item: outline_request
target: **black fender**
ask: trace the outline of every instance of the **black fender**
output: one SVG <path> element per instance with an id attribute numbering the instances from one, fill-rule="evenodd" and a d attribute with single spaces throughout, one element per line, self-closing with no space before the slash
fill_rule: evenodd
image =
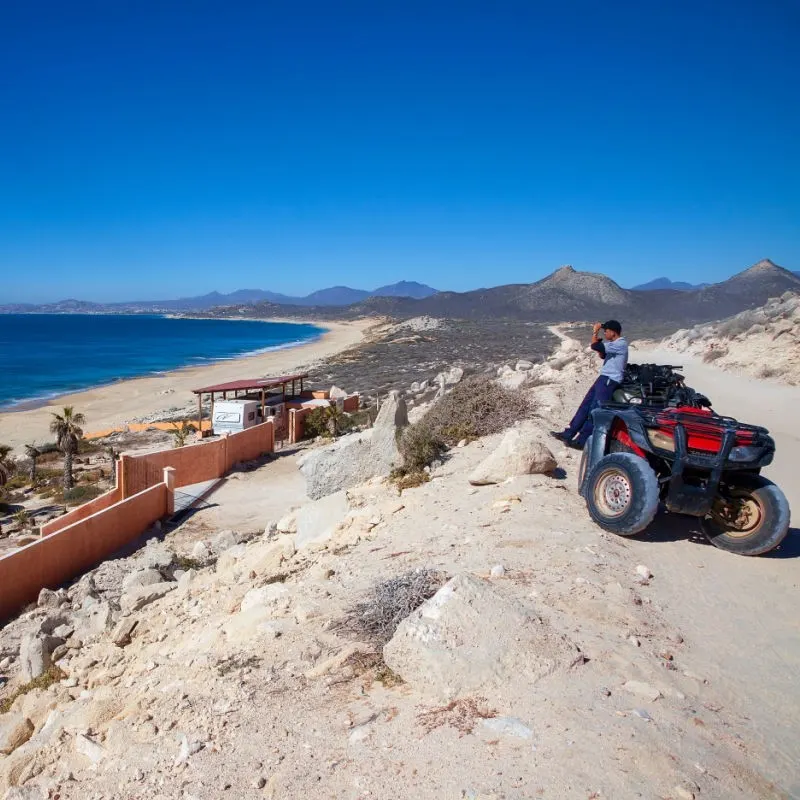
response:
<path id="1" fill-rule="evenodd" d="M 588 456 L 587 474 L 607 453 L 610 430 L 617 419 L 621 420 L 625 426 L 633 442 L 645 452 L 652 452 L 652 446 L 649 441 L 641 416 L 635 411 L 601 406 L 592 411 L 593 431 L 591 445 L 591 451 Z"/>

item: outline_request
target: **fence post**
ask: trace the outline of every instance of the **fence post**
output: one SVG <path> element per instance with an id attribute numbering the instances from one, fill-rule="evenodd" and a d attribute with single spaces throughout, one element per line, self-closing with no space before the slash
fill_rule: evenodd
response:
<path id="1" fill-rule="evenodd" d="M 127 499 L 127 470 L 128 462 L 130 457 L 123 454 L 120 457 L 117 463 L 117 485 L 120 491 L 120 499 Z"/>
<path id="2" fill-rule="evenodd" d="M 221 477 L 226 474 L 232 466 L 229 461 L 228 444 L 228 439 L 230 435 L 230 431 L 226 431 L 222 437 L 222 469 L 218 477 Z"/>
<path id="3" fill-rule="evenodd" d="M 167 507 L 166 512 L 168 516 L 172 516 L 175 511 L 175 499 L 174 495 L 176 470 L 174 467 L 165 467 L 163 470 L 163 481 L 166 487 L 167 493 Z"/>

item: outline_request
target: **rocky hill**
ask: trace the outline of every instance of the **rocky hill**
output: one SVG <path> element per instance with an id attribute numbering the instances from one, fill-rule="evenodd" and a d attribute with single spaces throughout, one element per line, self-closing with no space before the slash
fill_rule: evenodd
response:
<path id="1" fill-rule="evenodd" d="M 664 349 L 699 357 L 718 367 L 751 375 L 758 378 L 768 378 L 794 385 L 800 384 L 800 294 L 786 293 L 779 298 L 771 300 L 762 306 L 742 312 L 721 321 L 680 330 L 660 343 Z M 743 277 L 743 283 L 757 278 L 753 275 Z"/>

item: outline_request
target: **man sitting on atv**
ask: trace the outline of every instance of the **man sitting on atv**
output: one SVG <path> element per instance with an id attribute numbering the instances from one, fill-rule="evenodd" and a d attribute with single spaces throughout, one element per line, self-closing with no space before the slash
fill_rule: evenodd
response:
<path id="1" fill-rule="evenodd" d="M 591 413 L 594 408 L 610 401 L 614 392 L 621 384 L 628 359 L 628 343 L 622 336 L 622 326 L 617 320 L 610 320 L 604 323 L 594 323 L 591 347 L 603 361 L 603 365 L 599 376 L 587 393 L 570 423 L 564 431 L 552 431 L 551 435 L 574 449 L 582 450 L 593 429 Z M 602 329 L 604 338 L 599 335 Z"/>

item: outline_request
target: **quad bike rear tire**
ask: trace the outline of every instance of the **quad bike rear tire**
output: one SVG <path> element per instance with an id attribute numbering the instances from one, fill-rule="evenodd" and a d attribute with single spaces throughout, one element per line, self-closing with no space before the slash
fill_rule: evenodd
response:
<path id="1" fill-rule="evenodd" d="M 634 535 L 649 527 L 659 507 L 659 487 L 656 474 L 646 460 L 630 453 L 613 453 L 603 457 L 592 470 L 585 483 L 584 495 L 590 515 L 595 523 L 605 530 L 623 536 Z"/>
<path id="2" fill-rule="evenodd" d="M 716 547 L 737 554 L 750 556 L 761 555 L 774 549 L 782 542 L 789 530 L 790 510 L 788 501 L 780 488 L 769 480 L 760 476 L 744 476 L 727 491 L 728 498 L 739 502 L 739 514 L 735 520 L 725 513 L 731 509 L 721 509 L 722 513 L 713 513 L 703 520 L 703 526 L 706 536 Z"/>

